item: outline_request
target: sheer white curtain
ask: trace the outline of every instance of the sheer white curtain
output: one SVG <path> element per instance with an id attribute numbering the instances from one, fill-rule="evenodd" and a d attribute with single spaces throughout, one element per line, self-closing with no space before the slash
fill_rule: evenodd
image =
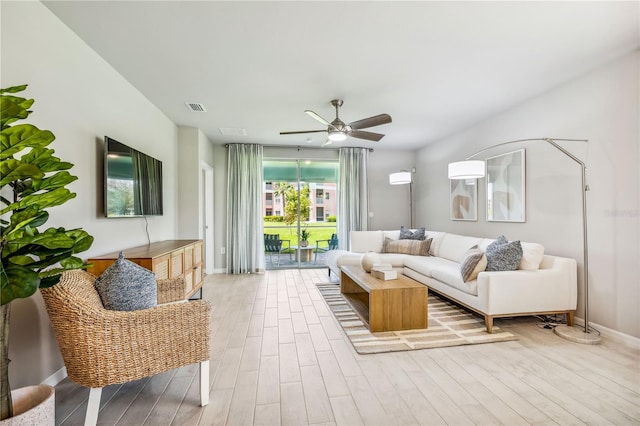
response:
<path id="1" fill-rule="evenodd" d="M 337 217 L 339 245 L 341 249 L 349 249 L 348 245 L 349 241 L 349 233 L 353 230 L 367 230 L 368 218 L 368 180 L 367 176 L 368 162 L 368 149 L 362 148 L 341 148 L 339 152 L 338 213 Z"/>
<path id="2" fill-rule="evenodd" d="M 244 144 L 230 144 L 228 150 L 227 219 L 227 273 L 236 274 L 257 272 L 264 269 L 264 254 L 262 198 L 263 192 L 262 184 L 263 180 L 263 149 L 262 145 Z"/>

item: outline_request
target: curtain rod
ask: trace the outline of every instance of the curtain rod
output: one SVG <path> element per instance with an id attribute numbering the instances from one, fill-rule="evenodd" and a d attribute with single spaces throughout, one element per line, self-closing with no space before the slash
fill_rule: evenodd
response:
<path id="1" fill-rule="evenodd" d="M 295 146 L 279 145 L 272 145 L 258 144 L 266 148 L 295 148 L 299 151 L 302 149 L 312 149 L 335 150 L 341 149 L 336 147 L 335 148 L 331 148 L 312 146 L 305 146 L 299 145 Z M 370 152 L 374 152 L 374 148 L 356 147 L 343 147 L 346 148 L 357 148 L 366 149 Z M 223 147 L 228 148 L 230 144 L 228 143 L 223 145 L 225 146 Z M 242 143 L 236 143 L 239 144 L 244 144 Z"/>

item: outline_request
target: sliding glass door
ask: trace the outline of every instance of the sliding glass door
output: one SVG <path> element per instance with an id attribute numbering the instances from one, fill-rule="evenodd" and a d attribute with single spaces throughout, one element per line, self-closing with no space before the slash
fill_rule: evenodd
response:
<path id="1" fill-rule="evenodd" d="M 336 233 L 337 195 L 337 183 L 338 163 L 334 161 L 310 160 L 267 160 L 263 161 L 264 187 L 264 224 L 266 269 L 317 268 L 325 266 L 325 257 L 332 235 Z"/>

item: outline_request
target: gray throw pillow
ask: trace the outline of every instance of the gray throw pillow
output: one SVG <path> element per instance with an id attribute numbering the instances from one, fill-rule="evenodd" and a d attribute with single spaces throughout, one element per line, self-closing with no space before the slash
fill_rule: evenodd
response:
<path id="1" fill-rule="evenodd" d="M 422 227 L 418 229 L 414 232 L 409 229 L 404 227 L 405 226 L 401 226 L 400 230 L 399 239 L 424 240 L 425 240 L 426 236 L 426 231 L 424 227 Z"/>
<path id="2" fill-rule="evenodd" d="M 523 255 L 523 250 L 520 241 L 513 241 L 509 242 L 502 234 L 493 242 L 487 246 L 486 252 L 487 264 L 486 271 L 509 271 L 516 270 L 518 267 Z"/>
<path id="3" fill-rule="evenodd" d="M 95 285 L 105 309 L 120 311 L 131 311 L 150 308 L 157 305 L 157 286 L 154 273 L 147 269 L 124 258 L 124 253 L 121 252 L 117 260 L 103 272 L 101 276 L 96 279 Z"/>

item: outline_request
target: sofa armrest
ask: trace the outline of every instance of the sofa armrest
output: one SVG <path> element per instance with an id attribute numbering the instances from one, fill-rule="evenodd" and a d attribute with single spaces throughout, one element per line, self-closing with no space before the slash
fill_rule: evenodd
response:
<path id="1" fill-rule="evenodd" d="M 486 300 L 487 306 L 483 307 L 489 315 L 505 314 L 523 312 L 545 312 L 575 310 L 577 306 L 577 262 L 573 259 L 546 255 L 544 261 L 545 268 L 532 271 L 521 270 L 513 271 L 486 271 L 479 274 L 477 279 L 479 299 Z"/>

